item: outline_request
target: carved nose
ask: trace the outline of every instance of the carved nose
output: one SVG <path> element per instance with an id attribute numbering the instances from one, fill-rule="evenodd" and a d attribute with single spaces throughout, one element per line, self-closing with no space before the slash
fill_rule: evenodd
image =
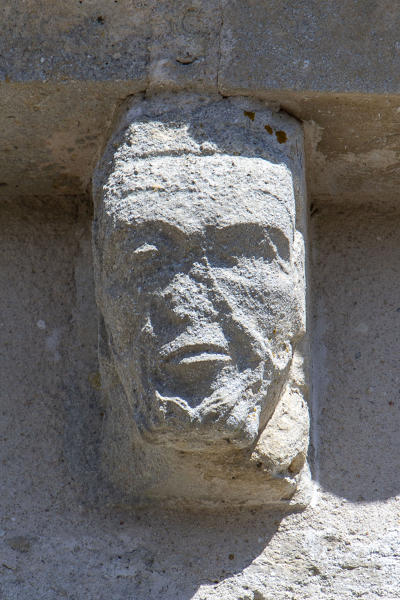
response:
<path id="1" fill-rule="evenodd" d="M 241 348 L 242 353 L 258 362 L 266 354 L 267 350 L 265 340 L 256 325 L 252 325 L 239 313 L 237 308 L 230 298 L 226 291 L 222 290 L 215 279 L 212 268 L 209 263 L 206 256 L 203 260 L 196 263 L 191 273 L 195 280 L 205 285 L 207 289 L 207 296 L 210 300 L 212 304 L 216 314 L 218 314 L 217 320 L 223 323 L 223 327 L 230 338 L 238 348 Z"/>
<path id="2" fill-rule="evenodd" d="M 159 309 L 166 311 L 175 320 L 195 322 L 206 319 L 207 321 L 214 320 L 217 313 L 209 296 L 211 281 L 204 264 L 197 263 L 191 266 L 190 272 L 177 274 L 167 287 L 161 293 L 162 304 Z"/>

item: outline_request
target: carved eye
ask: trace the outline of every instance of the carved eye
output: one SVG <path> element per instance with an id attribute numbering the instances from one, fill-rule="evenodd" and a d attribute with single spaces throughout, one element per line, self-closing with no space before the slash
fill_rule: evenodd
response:
<path id="1" fill-rule="evenodd" d="M 225 228 L 221 231 L 217 231 L 216 240 L 217 242 L 215 248 L 219 260 L 229 266 L 236 264 L 242 259 L 262 259 L 266 261 L 271 261 L 274 257 L 274 251 L 264 229 L 258 226 L 247 225 L 243 226 L 242 224 Z"/>
<path id="2" fill-rule="evenodd" d="M 157 255 L 159 252 L 158 248 L 154 245 L 145 243 L 139 247 L 133 252 L 134 256 L 138 257 L 139 258 L 149 258 Z"/>
<path id="3" fill-rule="evenodd" d="M 269 261 L 273 258 L 274 254 L 270 244 L 269 240 L 263 237 L 258 238 L 256 236 L 254 239 L 250 239 L 247 247 L 242 250 L 242 256 L 248 258 L 254 258 L 256 259 L 261 258 Z"/>

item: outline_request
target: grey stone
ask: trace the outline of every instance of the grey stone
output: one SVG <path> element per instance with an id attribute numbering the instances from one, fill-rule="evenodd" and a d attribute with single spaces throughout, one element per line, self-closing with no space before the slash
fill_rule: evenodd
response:
<path id="1" fill-rule="evenodd" d="M 267 98 L 312 127 L 306 127 L 306 149 L 309 195 L 317 203 L 347 202 L 392 208 L 398 206 L 397 143 L 399 118 L 398 103 L 400 47 L 398 7 L 387 0 L 376 2 L 361 0 L 323 3 L 311 0 L 296 4 L 286 1 L 258 2 L 165 1 L 143 0 L 133 3 L 126 0 L 77 0 L 67 9 L 61 0 L 51 2 L 27 0 L 22 4 L 3 0 L 0 45 L 0 150 L 5 157 L 0 166 L 0 199 L 35 194 L 60 197 L 86 193 L 96 161 L 107 138 L 109 124 L 116 106 L 130 95 L 155 89 L 212 91 L 231 96 L 240 94 Z"/>
<path id="2" fill-rule="evenodd" d="M 129 96 L 148 89 L 146 82 L 69 81 L 56 83 L 4 84 L 0 98 L 0 149 L 6 159 L 0 163 L 0 201 L 35 195 L 50 199 L 57 197 L 62 204 L 69 195 L 72 207 L 75 195 L 87 195 L 94 167 L 109 135 L 114 113 L 121 102 Z M 308 196 L 315 207 L 342 203 L 397 211 L 399 178 L 396 167 L 399 120 L 398 99 L 395 95 L 327 94 L 267 90 L 262 93 L 263 98 L 304 122 Z"/>
<path id="3" fill-rule="evenodd" d="M 127 502 L 142 498 L 166 498 L 172 503 L 218 504 L 222 502 L 249 505 L 304 503 L 306 498 L 290 500 L 307 479 L 308 417 L 303 363 L 305 322 L 304 199 L 302 132 L 297 122 L 284 114 L 276 114 L 257 101 L 186 96 L 174 97 L 156 96 L 149 100 L 138 99 L 129 105 L 107 147 L 94 178 L 95 217 L 94 240 L 96 293 L 100 314 L 100 361 L 106 411 L 103 460 L 113 484 L 124 492 Z"/>
<path id="4" fill-rule="evenodd" d="M 317 0 L 306 0 L 295 4 L 289 0 L 247 1 L 182 0 L 178 3 L 171 0 L 138 0 L 134 3 L 127 0 L 78 0 L 67 7 L 61 0 L 55 0 L 50 4 L 44 0 L 26 0 L 23 4 L 5 0 L 2 4 L 2 15 L 0 43 L 0 78 L 6 82 L 69 82 L 73 81 L 158 82 L 162 85 L 171 82 L 180 86 L 215 86 L 218 78 L 221 89 L 250 90 L 254 93 L 263 90 L 293 90 L 327 92 L 398 93 L 400 46 L 398 37 L 399 17 L 396 5 L 388 0 L 356 0 L 346 3 L 337 1 L 322 3 Z"/>
<path id="5" fill-rule="evenodd" d="M 149 55 L 148 41 L 151 36 L 151 13 L 154 5 L 150 2 L 131 3 L 126 0 L 119 0 L 111 2 L 92 0 L 78 0 L 67 7 L 61 0 L 55 0 L 50 6 L 45 0 L 33 1 L 29 0 L 23 4 L 2 4 L 2 32 L 0 46 L 0 71 L 2 80 L 15 82 L 84 80 L 127 79 L 145 79 Z"/>
<path id="6" fill-rule="evenodd" d="M 221 31 L 221 58 L 219 76 L 220 91 L 236 89 L 239 93 L 250 89 L 254 93 L 266 90 L 300 90 L 307 93 L 311 91 L 337 93 L 342 92 L 381 94 L 395 92 L 399 85 L 400 47 L 398 36 L 400 16 L 396 6 L 389 0 L 355 0 L 351 2 L 307 0 L 296 4 L 288 0 L 249 1 L 233 0 L 225 3 L 223 15 L 223 27 Z"/>
<path id="7" fill-rule="evenodd" d="M 215 515 L 177 512 L 108 509 L 94 506 L 89 511 L 84 496 L 96 464 L 84 450 L 96 446 L 92 434 L 102 430 L 98 403 L 96 307 L 92 287 L 90 228 L 91 215 L 83 200 L 74 206 L 71 198 L 16 200 L 1 205 L 1 332 L 1 440 L 0 449 L 2 480 L 0 523 L 4 535 L 0 540 L 0 567 L 2 595 L 11 600 L 70 598 L 141 600 L 160 598 L 164 600 L 233 600 L 256 596 L 277 600 L 356 598 L 398 598 L 400 574 L 399 501 L 399 425 L 396 346 L 399 301 L 395 283 L 400 266 L 398 235 L 400 223 L 398 215 L 354 210 L 350 205 L 314 212 L 311 231 L 314 308 L 310 325 L 314 338 L 313 397 L 313 444 L 317 443 L 317 460 L 312 460 L 314 477 L 321 485 L 308 510 L 283 516 L 275 512 L 226 510 Z M 37 540 L 26 554 L 12 550 L 4 539 L 21 535 Z M 56 363 L 45 342 L 57 327 L 62 329 L 58 350 L 63 357 Z M 108 503 L 111 497 L 96 483 L 100 503 Z M 351 359 L 356 348 L 363 350 L 359 361 Z M 147 559 L 146 550 L 155 556 L 152 567 Z M 341 566 L 364 565 L 350 571 Z M 321 575 L 311 574 L 315 566 Z M 37 326 L 43 320 L 46 330 Z"/>
<path id="8" fill-rule="evenodd" d="M 0 14 L 0 145 L 1 295 L 0 350 L 1 434 L 0 455 L 2 476 L 0 550 L 1 595 L 9 600 L 62 598 L 162 600 L 297 600 L 301 598 L 398 598 L 400 574 L 399 509 L 398 313 L 399 235 L 398 195 L 399 63 L 399 11 L 395 2 L 358 0 L 348 2 L 228 1 L 76 0 L 70 3 L 2 0 Z M 313 331 L 312 468 L 316 484 L 310 508 L 298 514 L 229 510 L 212 515 L 168 511 L 106 508 L 117 496 L 99 478 L 98 436 L 104 431 L 103 468 L 107 466 L 107 441 L 114 436 L 117 466 L 127 429 L 110 430 L 109 407 L 97 404 L 102 383 L 97 362 L 97 334 L 90 240 L 90 182 L 96 161 L 109 137 L 116 108 L 130 95 L 159 90 L 171 93 L 180 90 L 258 97 L 302 121 L 304 127 L 308 193 L 311 205 L 312 288 L 314 299 L 309 328 Z M 270 459 L 256 450 L 251 457 L 267 470 L 286 468 L 286 448 L 299 439 L 302 419 L 283 397 L 263 432 Z M 19 538 L 36 542 L 24 553 Z M 291 468 L 300 468 L 304 457 L 300 451 Z M 160 473 L 172 463 L 167 453 Z M 212 478 L 214 464 L 203 462 Z M 176 95 L 176 113 L 182 99 Z"/>
<path id="9" fill-rule="evenodd" d="M 218 87 L 218 73 L 220 57 L 220 35 L 223 19 L 223 12 L 221 4 L 212 0 L 183 0 L 178 3 L 173 1 L 158 3 L 154 8 L 151 21 L 152 25 L 152 37 L 150 47 L 150 54 L 148 86 L 153 90 L 177 90 L 189 88 L 203 93 L 207 91 L 216 92 Z"/>
<path id="10" fill-rule="evenodd" d="M 32 541 L 29 537 L 24 536 L 20 536 L 10 537 L 5 540 L 9 547 L 16 551 L 25 553 L 29 551 L 31 547 Z"/>

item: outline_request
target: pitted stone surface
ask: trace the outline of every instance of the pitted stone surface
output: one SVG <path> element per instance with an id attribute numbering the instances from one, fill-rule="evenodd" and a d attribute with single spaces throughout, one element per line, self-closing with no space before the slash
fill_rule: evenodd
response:
<path id="1" fill-rule="evenodd" d="M 5 159 L 0 166 L 1 392 L 0 596 L 10 600 L 53 600 L 61 598 L 96 600 L 204 600 L 395 599 L 400 597 L 399 491 L 398 320 L 400 313 L 397 290 L 400 263 L 398 237 L 399 22 L 400 14 L 395 2 L 362 0 L 347 2 L 230 1 L 78 0 L 68 3 L 52 0 L 3 1 L 1 5 L 0 74 L 0 149 Z M 106 138 L 115 108 L 129 95 L 160 89 L 171 93 L 178 89 L 265 98 L 305 123 L 308 189 L 314 226 L 312 233 L 314 313 L 313 318 L 313 473 L 320 486 L 309 509 L 299 514 L 224 511 L 216 516 L 104 508 L 115 499 L 98 475 L 98 436 L 108 425 L 97 399 L 101 385 L 97 362 L 96 309 L 92 287 L 89 216 L 75 196 L 87 194 L 93 169 Z M 288 407 L 283 398 L 264 430 L 263 440 L 250 458 L 257 466 L 265 443 L 269 449 L 268 469 L 286 469 L 301 437 L 303 404 Z M 301 465 L 301 452 L 291 468 Z"/>
<path id="2" fill-rule="evenodd" d="M 314 336 L 314 394 L 319 399 L 314 412 L 313 441 L 318 450 L 313 472 L 321 487 L 307 511 L 295 514 L 253 511 L 226 511 L 214 515 L 104 508 L 113 499 L 98 482 L 97 441 L 104 417 L 97 401 L 100 383 L 96 358 L 96 309 L 92 287 L 89 214 L 72 207 L 68 197 L 61 207 L 58 199 L 50 213 L 49 202 L 13 202 L 1 207 L 1 352 L 1 434 L 0 455 L 3 485 L 0 497 L 0 567 L 2 595 L 9 600 L 58 600 L 62 598 L 97 600 L 158 600 L 277 600 L 362 598 L 366 600 L 397 599 L 400 578 L 398 388 L 395 381 L 398 298 L 393 283 L 400 271 L 398 239 L 399 216 L 346 211 L 321 211 L 313 215 L 313 289 L 316 300 L 312 325 Z M 53 343 L 55 329 L 59 331 L 57 348 Z M 54 349 L 62 356 L 57 362 Z"/>
<path id="3" fill-rule="evenodd" d="M 346 203 L 398 207 L 397 143 L 399 124 L 398 100 L 400 63 L 399 12 L 394 2 L 361 0 L 346 2 L 307 0 L 295 4 L 286 0 L 211 1 L 203 0 L 180 1 L 76 0 L 67 6 L 62 0 L 25 0 L 21 2 L 4 0 L 1 4 L 0 69 L 0 152 L 7 157 L 0 165 L 0 199 L 36 194 L 60 197 L 86 193 L 97 160 L 107 134 L 109 121 L 116 106 L 129 95 L 151 90 L 213 92 L 228 96 L 240 94 L 270 99 L 290 114 L 313 125 L 307 133 L 308 192 L 316 204 Z"/>
<path id="4" fill-rule="evenodd" d="M 289 501 L 306 471 L 308 424 L 301 347 L 305 326 L 305 299 L 303 226 L 304 186 L 302 175 L 302 132 L 297 122 L 285 115 L 272 113 L 263 104 L 242 99 L 226 100 L 182 96 L 179 101 L 163 97 L 134 102 L 123 118 L 118 131 L 109 143 L 94 179 L 95 211 L 94 241 L 98 306 L 100 310 L 101 359 L 107 418 L 104 455 L 113 483 L 133 496 L 158 496 L 210 504 L 220 501 L 258 505 Z"/>

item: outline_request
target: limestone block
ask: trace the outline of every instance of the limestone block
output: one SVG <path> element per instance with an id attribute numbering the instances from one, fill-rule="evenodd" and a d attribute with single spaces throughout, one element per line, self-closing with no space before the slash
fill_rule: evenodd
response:
<path id="1" fill-rule="evenodd" d="M 221 59 L 219 67 L 219 92 L 224 93 L 251 89 L 254 93 L 271 90 L 303 90 L 307 95 L 311 90 L 335 94 L 339 92 L 371 94 L 386 94 L 398 89 L 400 57 L 398 36 L 400 16 L 397 5 L 389 0 L 370 2 L 363 0 L 321 2 L 317 0 L 305 0 L 301 3 L 288 0 L 231 0 L 224 5 L 221 35 Z"/>
<path id="2" fill-rule="evenodd" d="M 178 3 L 173 1 L 155 2 L 151 17 L 152 34 L 149 49 L 148 82 L 147 89 L 158 90 L 190 89 L 204 93 L 208 91 L 216 92 L 218 84 L 218 71 L 220 56 L 220 34 L 223 18 L 221 5 L 213 0 L 182 0 Z"/>
<path id="3" fill-rule="evenodd" d="M 298 90 L 308 95 L 311 90 L 330 93 L 397 94 L 399 85 L 400 49 L 399 35 L 400 16 L 396 2 L 389 0 L 372 1 L 364 0 L 321 2 L 317 0 L 292 1 L 288 0 L 225 0 L 218 2 L 210 0 L 137 0 L 78 0 L 74 2 L 38 0 L 1 0 L 0 81 L 23 83 L 27 93 L 33 82 L 53 82 L 58 82 L 69 88 L 71 82 L 123 82 L 148 88 L 148 84 L 209 89 L 218 84 L 219 91 L 258 93 L 270 90 Z"/>
<path id="4" fill-rule="evenodd" d="M 103 467 L 121 502 L 138 503 L 161 499 L 165 504 L 215 507 L 222 504 L 283 506 L 306 503 L 308 422 L 304 359 L 305 347 L 305 319 L 304 202 L 302 131 L 297 121 L 285 114 L 273 112 L 262 103 L 242 98 L 181 96 L 137 98 L 126 109 L 96 169 L 93 183 L 95 204 L 94 249 L 96 296 L 99 312 L 100 361 L 104 399 Z"/>

